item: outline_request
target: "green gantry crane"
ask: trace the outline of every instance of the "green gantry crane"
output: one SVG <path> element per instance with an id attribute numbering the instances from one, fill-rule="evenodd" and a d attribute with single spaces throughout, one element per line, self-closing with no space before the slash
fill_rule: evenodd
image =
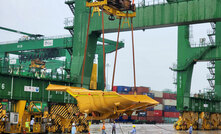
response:
<path id="1" fill-rule="evenodd" d="M 221 0 L 168 0 L 167 2 L 162 4 L 156 3 L 152 5 L 137 7 L 136 10 L 137 16 L 133 19 L 134 29 L 137 30 L 174 26 L 178 26 L 178 59 L 177 68 L 173 68 L 173 70 L 177 71 L 177 108 L 181 114 L 180 122 L 176 126 L 177 129 L 187 129 L 190 124 L 194 124 L 194 129 L 199 128 L 199 121 L 201 118 L 203 123 L 201 125 L 203 129 L 210 129 L 219 127 L 220 122 L 209 120 L 212 119 L 220 119 L 221 107 L 221 83 L 220 70 L 221 48 L 219 44 L 221 31 Z M 90 9 L 85 7 L 86 0 L 67 0 L 66 2 L 70 7 L 74 15 L 73 25 L 66 27 L 73 34 L 72 41 L 72 52 L 76 51 L 77 53 L 72 54 L 70 69 L 70 81 L 66 82 L 61 80 L 57 81 L 58 84 L 77 86 L 81 86 L 81 74 L 83 62 L 84 48 L 88 18 L 87 17 Z M 200 61 L 214 61 L 215 65 L 215 83 L 212 98 L 198 97 L 194 97 L 190 96 L 191 78 L 194 64 Z M 101 34 L 102 28 L 101 22 L 101 17 L 96 14 L 91 18 L 90 29 L 88 39 L 88 47 L 86 55 L 86 62 L 83 87 L 89 88 L 93 62 L 97 49 L 97 42 Z M 216 39 L 213 45 L 209 45 L 196 47 L 191 47 L 189 40 L 189 24 L 205 23 L 207 22 L 214 22 L 216 25 L 216 34 L 215 32 Z M 17 79 L 12 74 L 0 74 L 0 84 L 6 80 L 9 87 L 14 83 L 17 87 L 16 83 L 19 83 L 18 88 L 27 83 L 30 83 L 30 78 Z M 106 33 L 117 32 L 118 28 L 118 20 L 109 22 L 107 14 L 104 17 L 104 32 Z M 37 86 L 44 88 L 50 83 L 56 82 L 48 80 L 41 79 L 32 82 Z M 121 31 L 126 31 L 130 30 L 130 26 L 124 25 Z M 12 100 L 15 96 L 8 95 L 0 91 L 0 93 L 5 94 L 6 97 L 11 97 Z M 53 93 L 46 93 L 49 97 L 49 101 L 51 100 L 50 96 Z M 207 124 L 213 124 L 209 126 L 209 128 Z M 13 90 L 13 87 L 8 89 Z M 5 96 L 0 96 L 2 99 Z"/>

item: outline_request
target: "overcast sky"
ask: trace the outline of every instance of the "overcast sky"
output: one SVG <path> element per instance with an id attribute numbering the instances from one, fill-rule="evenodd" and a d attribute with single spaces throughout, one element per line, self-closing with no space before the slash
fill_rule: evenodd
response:
<path id="1" fill-rule="evenodd" d="M 177 57 L 177 27 L 171 27 L 167 28 L 153 29 L 142 31 L 134 31 L 135 43 L 136 71 L 137 85 L 150 87 L 154 90 L 162 90 L 167 88 L 175 90 L 175 86 L 173 84 L 173 72 L 169 68 L 174 63 L 176 63 Z M 69 34 L 69 32 L 63 28 L 64 26 L 64 18 L 73 16 L 68 6 L 64 4 L 64 0 L 0 0 L 0 26 L 11 28 L 30 33 L 41 34 L 49 36 Z M 120 35 L 120 40 L 124 40 L 125 44 L 125 48 L 119 50 L 115 79 L 115 85 L 133 86 L 132 58 L 131 39 L 131 32 L 122 32 Z M 206 80 L 206 76 L 209 72 L 206 68 L 208 63 L 198 63 L 195 67 L 193 78 L 192 92 L 196 92 L 205 88 L 209 87 L 208 81 Z M 210 24 L 202 24 L 193 27 L 194 42 L 199 43 L 199 38 L 206 37 L 206 31 L 210 28 Z M 22 35 L 1 30 L 0 31 L 0 42 L 5 41 L 18 40 Z M 113 65 L 114 53 L 107 55 L 107 62 L 110 66 L 108 69 L 108 82 L 111 84 Z M 105 38 L 116 40 L 117 33 L 112 33 L 110 34 L 105 34 Z"/>

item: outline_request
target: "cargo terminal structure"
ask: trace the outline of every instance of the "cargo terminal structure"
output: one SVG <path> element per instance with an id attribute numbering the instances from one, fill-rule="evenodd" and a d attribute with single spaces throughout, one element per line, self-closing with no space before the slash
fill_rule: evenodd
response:
<path id="1" fill-rule="evenodd" d="M 61 131 L 65 132 L 70 131 L 70 122 L 84 122 L 78 126 L 79 131 L 84 131 L 88 125 L 85 118 L 77 114 L 79 110 L 76 106 L 76 101 L 72 96 L 65 92 L 55 91 L 49 91 L 45 90 L 49 84 L 53 84 L 80 87 L 81 85 L 81 77 L 83 62 L 85 40 L 87 33 L 87 27 L 89 10 L 86 6 L 86 0 L 67 0 L 65 3 L 69 6 L 74 15 L 73 25 L 64 28 L 70 31 L 73 36 L 69 39 L 65 38 L 53 39 L 53 41 L 37 36 L 32 39 L 25 40 L 14 44 L 17 48 L 14 52 L 1 51 L 2 60 L 0 61 L 1 65 L 0 76 L 1 91 L 0 92 L 2 101 L 1 106 L 2 107 L 1 114 L 1 132 L 20 132 L 24 126 L 17 122 L 25 122 L 24 119 L 32 117 L 42 119 L 35 123 L 35 132 L 45 132 L 46 130 L 41 130 L 43 125 L 48 126 L 47 131 L 52 132 L 56 132 Z M 171 69 L 177 72 L 177 108 L 181 114 L 180 118 L 175 126 L 176 129 L 187 129 L 192 123 L 194 129 L 216 129 L 220 128 L 221 116 L 221 92 L 220 66 L 221 52 L 219 44 L 221 39 L 221 30 L 221 0 L 168 0 L 163 3 L 156 3 L 152 5 L 148 5 L 136 6 L 136 17 L 134 17 L 134 30 L 140 30 L 154 28 L 174 26 L 178 26 L 178 58 L 177 66 Z M 210 68 L 214 76 L 214 89 L 201 96 L 195 97 L 190 96 L 190 88 L 193 69 L 195 62 L 209 61 L 214 64 Z M 102 32 L 101 16 L 94 12 L 91 22 L 88 40 L 88 48 L 86 54 L 86 63 L 84 76 L 83 87 L 89 89 L 95 89 L 90 87 L 93 82 L 92 67 L 97 68 L 93 64 L 97 46 L 97 42 Z M 216 31 L 212 34 L 216 37 L 214 42 L 201 46 L 191 47 L 189 40 L 189 24 L 206 23 L 211 22 L 214 30 Z M 54 57 L 66 56 L 69 61 L 63 62 L 54 60 L 53 63 L 57 63 L 55 67 L 52 63 L 50 68 L 54 69 L 55 74 L 51 73 L 50 77 L 44 77 L 43 71 L 43 65 L 48 63 L 43 63 L 36 60 L 39 56 L 33 56 L 36 58 L 29 58 L 40 52 L 42 53 L 40 57 L 45 57 L 50 59 Z M 20 55 L 21 64 L 25 60 L 33 63 L 28 67 L 32 71 L 22 71 L 21 66 L 15 67 L 10 66 L 9 53 Z M 117 32 L 118 26 L 118 20 L 112 21 L 108 20 L 108 16 L 104 14 L 104 33 Z M 98 62 L 98 70 L 102 70 L 98 75 L 98 84 L 96 89 L 100 90 L 104 90 L 103 71 Z M 23 44 L 35 43 L 39 42 L 40 44 L 37 51 L 25 51 L 28 50 L 33 50 L 34 48 L 22 50 Z M 45 56 L 50 50 L 44 49 L 43 43 L 49 48 L 58 45 L 57 49 L 53 50 L 54 56 Z M 130 27 L 125 24 L 121 31 L 129 31 Z M 62 65 L 64 74 L 56 72 Z M 62 53 L 59 46 L 61 43 L 66 50 Z M 10 115 L 12 120 L 7 120 Z M 13 117 L 18 117 L 18 119 L 13 120 Z M 43 74 L 41 78 L 39 72 Z"/>

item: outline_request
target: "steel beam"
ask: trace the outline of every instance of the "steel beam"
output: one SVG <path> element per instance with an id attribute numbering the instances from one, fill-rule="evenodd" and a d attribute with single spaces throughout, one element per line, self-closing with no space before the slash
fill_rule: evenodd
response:
<path id="1" fill-rule="evenodd" d="M 189 1 L 185 0 L 187 1 L 170 3 L 165 4 L 137 7 L 136 12 L 136 16 L 133 21 L 135 31 L 136 30 L 140 30 L 153 28 L 157 28 L 173 26 L 185 25 L 192 24 L 209 22 L 213 22 L 220 21 L 221 19 L 221 1 L 219 0 L 193 0 Z M 117 32 L 118 26 L 118 21 L 112 21 L 112 22 L 108 20 L 107 14 L 104 18 L 104 23 L 105 33 L 116 32 Z M 101 23 L 101 17 L 96 14 L 95 13 L 93 19 L 92 17 L 91 26 L 91 30 L 94 31 L 100 31 L 102 30 Z M 122 29 L 122 31 L 126 31 L 130 30 L 130 29 L 126 24 Z M 76 2 L 76 6 L 78 6 L 77 4 Z"/>

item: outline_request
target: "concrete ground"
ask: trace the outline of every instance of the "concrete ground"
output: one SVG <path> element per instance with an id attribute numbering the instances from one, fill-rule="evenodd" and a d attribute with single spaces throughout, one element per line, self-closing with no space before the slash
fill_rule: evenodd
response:
<path id="1" fill-rule="evenodd" d="M 174 130 L 173 125 L 174 124 L 158 124 L 154 125 L 150 124 L 135 124 L 137 130 L 137 134 L 188 134 L 188 132 L 182 131 L 178 131 Z M 129 133 L 132 129 L 132 125 L 134 124 L 121 124 L 117 123 L 117 133 L 115 134 L 129 134 Z M 90 133 L 93 134 L 101 134 L 101 130 L 102 124 L 92 124 L 90 128 Z M 221 130 L 205 131 L 200 130 L 198 131 L 194 131 L 193 134 L 221 134 Z M 110 123 L 106 123 L 106 133 L 108 134 L 112 134 L 111 131 L 112 127 Z"/>

